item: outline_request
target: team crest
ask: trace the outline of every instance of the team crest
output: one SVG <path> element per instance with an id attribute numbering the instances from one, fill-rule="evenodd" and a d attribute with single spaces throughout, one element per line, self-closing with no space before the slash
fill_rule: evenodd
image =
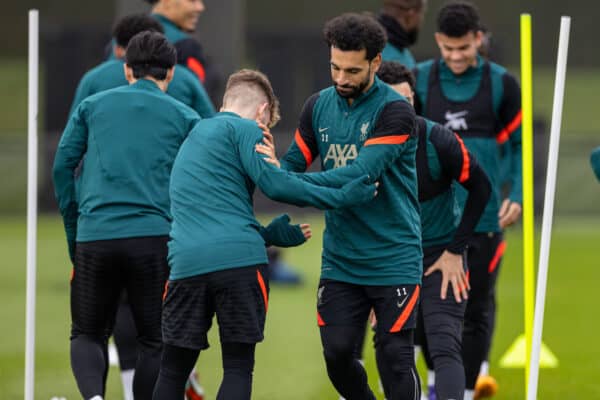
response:
<path id="1" fill-rule="evenodd" d="M 369 124 L 370 126 L 370 122 L 366 122 L 361 125 L 361 130 L 360 128 L 361 133 L 360 138 L 361 141 L 365 141 L 367 139 Z"/>

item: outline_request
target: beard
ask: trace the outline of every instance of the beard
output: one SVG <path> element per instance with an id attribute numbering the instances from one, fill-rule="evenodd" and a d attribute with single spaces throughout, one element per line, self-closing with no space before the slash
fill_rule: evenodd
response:
<path id="1" fill-rule="evenodd" d="M 365 89 L 369 86 L 370 80 L 370 66 L 366 77 L 364 81 L 363 81 L 357 85 L 339 85 L 333 81 L 333 84 L 339 96 L 346 99 L 355 99 L 363 93 Z"/>

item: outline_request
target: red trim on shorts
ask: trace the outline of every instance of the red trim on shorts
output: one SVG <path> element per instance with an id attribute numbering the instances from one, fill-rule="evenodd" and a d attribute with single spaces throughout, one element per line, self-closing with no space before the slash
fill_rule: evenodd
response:
<path id="1" fill-rule="evenodd" d="M 317 318 L 318 326 L 321 327 L 325 326 L 326 325 L 324 321 L 320 315 L 320 314 L 317 310 Z"/>
<path id="2" fill-rule="evenodd" d="M 506 242 L 502 240 L 498 246 L 494 255 L 488 267 L 488 273 L 493 273 L 497 267 L 505 251 L 506 247 Z"/>
<path id="3" fill-rule="evenodd" d="M 364 144 L 364 146 L 383 144 L 403 144 L 409 139 L 410 135 L 405 134 L 403 135 L 396 135 L 384 136 L 371 139 L 367 140 Z"/>
<path id="4" fill-rule="evenodd" d="M 196 75 L 197 75 L 201 82 L 203 83 L 205 82 L 206 74 L 205 69 L 201 62 L 198 60 L 192 57 L 188 57 L 186 61 L 186 66 Z"/>
<path id="5" fill-rule="evenodd" d="M 401 331 L 403 326 L 411 314 L 416 304 L 419 297 L 420 290 L 420 286 L 416 284 L 415 290 L 407 305 L 404 309 L 401 314 L 392 327 L 389 332 L 394 333 Z"/>
<path id="6" fill-rule="evenodd" d="M 168 285 L 169 281 L 167 280 L 165 283 L 164 291 L 163 294 L 162 298 L 163 302 L 165 301 L 168 291 Z"/>
<path id="7" fill-rule="evenodd" d="M 459 183 L 463 183 L 469 179 L 470 175 L 470 161 L 469 154 L 463 141 L 458 134 L 454 133 L 460 145 L 462 153 L 463 158 L 463 162 L 461 172 L 459 179 Z"/>
<path id="8" fill-rule="evenodd" d="M 511 134 L 521 125 L 522 119 L 522 111 L 520 110 L 511 122 L 503 129 L 497 134 L 497 143 L 502 144 L 509 140 Z"/>
<path id="9" fill-rule="evenodd" d="M 263 296 L 265 307 L 265 311 L 269 310 L 268 309 L 268 296 L 266 287 L 265 282 L 262 275 L 258 269 L 257 271 L 257 279 Z"/>
<path id="10" fill-rule="evenodd" d="M 308 146 L 305 142 L 300 133 L 299 129 L 297 129 L 295 133 L 295 141 L 296 143 L 303 155 L 306 163 L 306 168 L 307 168 L 311 165 L 313 161 L 313 157 L 311 152 Z"/>
<path id="11" fill-rule="evenodd" d="M 75 272 L 75 271 L 74 267 L 73 267 L 70 274 L 70 282 L 72 282 L 74 278 Z"/>

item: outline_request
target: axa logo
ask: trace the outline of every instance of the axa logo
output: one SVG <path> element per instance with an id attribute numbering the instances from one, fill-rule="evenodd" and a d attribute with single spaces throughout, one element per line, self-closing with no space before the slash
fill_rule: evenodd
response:
<path id="1" fill-rule="evenodd" d="M 444 126 L 448 129 L 455 131 L 460 130 L 468 130 L 468 126 L 467 122 L 465 118 L 469 111 L 465 110 L 453 113 L 449 111 L 446 111 L 445 116 L 446 122 Z"/>
<path id="2" fill-rule="evenodd" d="M 348 160 L 353 160 L 357 158 L 358 154 L 357 148 L 355 144 L 330 144 L 323 162 L 326 163 L 330 160 L 334 162 L 333 168 L 343 167 L 347 165 Z"/>

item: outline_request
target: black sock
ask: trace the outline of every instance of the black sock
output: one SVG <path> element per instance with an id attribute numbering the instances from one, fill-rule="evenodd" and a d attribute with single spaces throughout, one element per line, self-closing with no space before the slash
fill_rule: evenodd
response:
<path id="1" fill-rule="evenodd" d="M 254 363 L 255 344 L 237 343 L 221 343 L 222 350 L 223 368 L 224 372 L 223 379 L 217 395 L 217 400 L 249 400 L 251 396 L 252 382 Z"/>
<path id="2" fill-rule="evenodd" d="M 156 400 L 180 400 L 184 398 L 185 386 L 187 380 L 197 360 L 200 351 L 164 344 L 163 351 L 159 375 L 152 398 Z"/>

